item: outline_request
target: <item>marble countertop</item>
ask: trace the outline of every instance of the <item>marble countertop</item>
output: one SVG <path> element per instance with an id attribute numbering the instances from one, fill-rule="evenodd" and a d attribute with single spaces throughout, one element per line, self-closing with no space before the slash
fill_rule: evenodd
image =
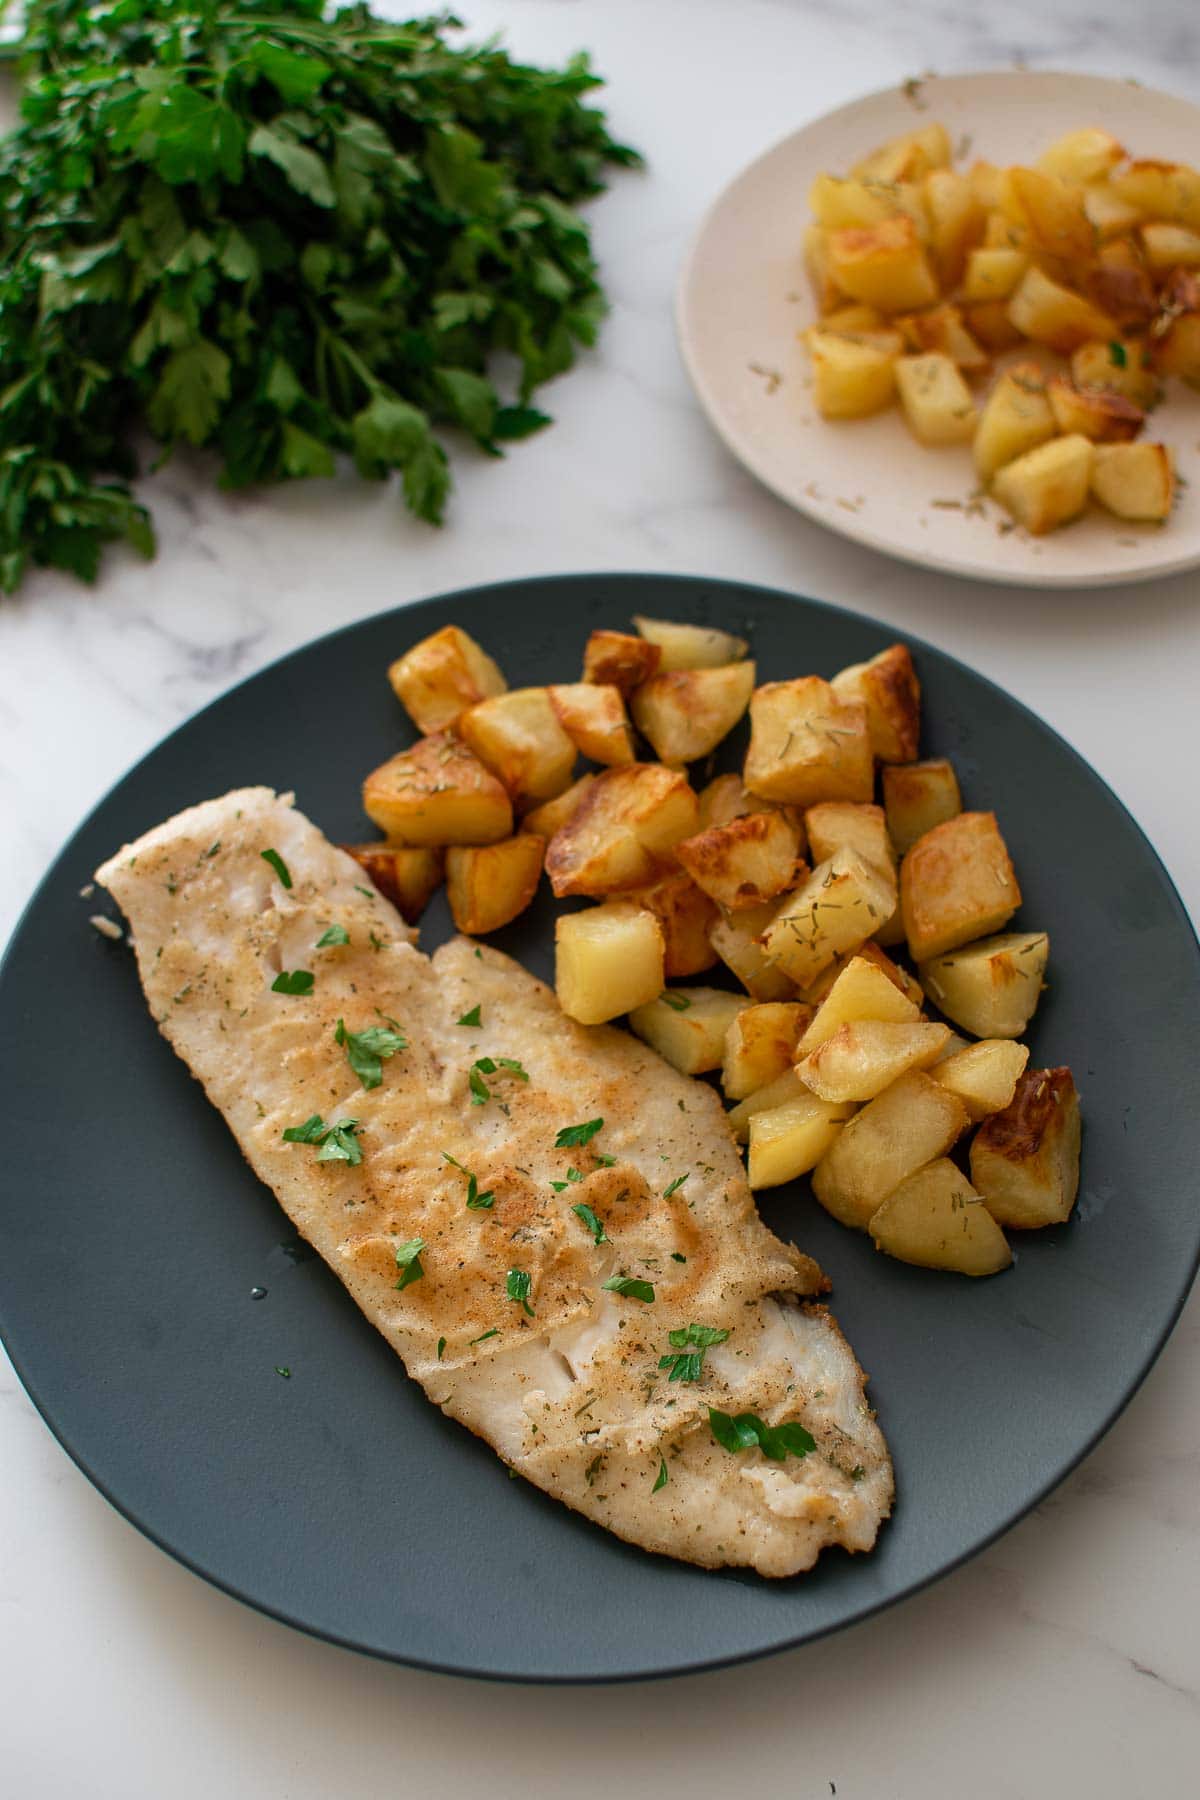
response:
<path id="1" fill-rule="evenodd" d="M 0 788 L 7 828 L 0 878 L 0 935 L 6 934 L 57 846 L 128 764 L 223 687 L 322 630 L 412 598 L 495 577 L 573 569 L 641 568 L 744 577 L 837 600 L 928 638 L 987 672 L 1054 724 L 1106 778 L 1147 830 L 1195 914 L 1200 910 L 1200 842 L 1183 774 L 1196 760 L 1197 576 L 1093 595 L 987 588 L 893 564 L 794 515 L 740 472 L 705 428 L 674 349 L 670 307 L 676 267 L 705 204 L 732 173 L 779 136 L 846 98 L 923 72 L 1028 65 L 1129 76 L 1200 98 L 1200 15 L 1190 0 L 1121 8 L 1111 0 L 999 0 L 991 10 L 884 0 L 463 0 L 473 31 L 503 30 L 518 53 L 554 59 L 587 44 L 606 77 L 614 126 L 648 152 L 649 172 L 621 179 L 591 215 L 614 310 L 598 352 L 545 396 L 559 423 L 499 464 L 458 458 L 458 502 L 443 534 L 411 523 L 390 492 L 349 479 L 227 499 L 184 457 L 146 484 L 162 537 L 152 566 L 112 557 L 95 592 L 43 575 L 0 606 Z M 0 1788 L 16 1800 L 195 1800 L 215 1794 L 285 1800 L 395 1792 L 598 1797 L 614 1787 L 718 1796 L 763 1776 L 800 1800 L 1027 1800 L 1087 1793 L 1089 1800 L 1159 1800 L 1193 1791 L 1200 1741 L 1200 1467 L 1200 1304 L 1194 1297 L 1154 1372 L 1112 1433 L 1054 1495 L 985 1554 L 918 1597 L 855 1631 L 758 1665 L 651 1686 L 586 1690 L 507 1688 L 415 1673 L 361 1659 L 261 1618 L 178 1567 L 115 1514 L 57 1446 L 0 1355 Z"/>

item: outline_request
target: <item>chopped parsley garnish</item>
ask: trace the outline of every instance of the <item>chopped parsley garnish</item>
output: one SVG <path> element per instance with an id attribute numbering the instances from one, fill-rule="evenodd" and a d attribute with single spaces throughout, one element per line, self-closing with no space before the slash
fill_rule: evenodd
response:
<path id="1" fill-rule="evenodd" d="M 611 1154 L 595 1151 L 594 1150 L 593 1154 L 598 1164 L 604 1167 L 610 1167 L 614 1166 L 617 1160 L 616 1156 Z"/>
<path id="2" fill-rule="evenodd" d="M 305 970 L 281 971 L 274 980 L 271 987 L 272 992 L 288 995 L 301 996 L 311 993 L 314 985 L 314 976 L 312 972 Z"/>
<path id="3" fill-rule="evenodd" d="M 438 1338 L 437 1349 L 437 1360 L 442 1360 L 447 1340 L 443 1336 Z"/>
<path id="4" fill-rule="evenodd" d="M 582 1203 L 572 1206 L 572 1212 L 577 1216 L 592 1235 L 594 1243 L 598 1245 L 610 1241 L 607 1236 L 604 1225 L 590 1206 Z"/>
<path id="5" fill-rule="evenodd" d="M 402 1273 L 395 1285 L 397 1290 L 402 1290 L 423 1277 L 425 1273 L 419 1257 L 425 1246 L 425 1240 L 418 1237 L 395 1246 L 395 1262 Z"/>
<path id="6" fill-rule="evenodd" d="M 586 1146 L 604 1126 L 604 1118 L 596 1118 L 588 1121 L 563 1128 L 558 1133 L 555 1140 L 555 1148 L 578 1147 Z"/>
<path id="7" fill-rule="evenodd" d="M 472 1347 L 496 1336 L 500 1335 L 499 1328 L 491 1328 L 474 1339 L 469 1340 L 469 1346 Z"/>
<path id="8" fill-rule="evenodd" d="M 665 1459 L 660 1456 L 660 1464 L 657 1476 L 651 1490 L 652 1494 L 658 1492 L 668 1484 L 669 1476 Z"/>
<path id="9" fill-rule="evenodd" d="M 285 1379 L 291 1379 L 291 1371 L 289 1366 L 276 1365 L 274 1371 L 277 1375 Z"/>
<path id="10" fill-rule="evenodd" d="M 701 1379 L 705 1353 L 708 1347 L 726 1341 L 730 1334 L 728 1330 L 691 1323 L 687 1327 L 670 1331 L 669 1342 L 677 1354 L 661 1356 L 658 1365 L 659 1369 L 669 1369 L 668 1381 L 690 1383 Z"/>
<path id="11" fill-rule="evenodd" d="M 790 1455 L 800 1458 L 815 1450 L 817 1444 L 811 1434 L 798 1422 L 786 1423 L 776 1427 L 769 1426 L 751 1412 L 732 1416 L 713 1408 L 709 1408 L 709 1422 L 714 1439 L 731 1454 L 758 1446 L 769 1460 L 784 1461 Z"/>
<path id="12" fill-rule="evenodd" d="M 327 1125 L 319 1114 L 313 1114 L 300 1126 L 285 1128 L 282 1134 L 283 1141 L 299 1143 L 311 1143 L 319 1146 L 316 1161 L 345 1161 L 353 1166 L 362 1163 L 362 1151 L 356 1136 L 359 1122 L 352 1118 L 341 1119 L 336 1125 Z"/>
<path id="13" fill-rule="evenodd" d="M 221 840 L 218 839 L 205 851 L 203 859 L 211 859 L 221 850 Z"/>
<path id="14" fill-rule="evenodd" d="M 278 851 L 273 848 L 269 848 L 260 853 L 262 858 L 272 867 L 283 887 L 288 890 L 292 889 L 293 883 L 289 869 Z"/>
<path id="15" fill-rule="evenodd" d="M 612 1276 L 602 1284 L 604 1290 L 613 1292 L 648 1303 L 655 1302 L 655 1292 L 652 1284 L 645 1280 L 627 1276 Z"/>
<path id="16" fill-rule="evenodd" d="M 382 1062 L 407 1047 L 407 1040 L 403 1034 L 388 1027 L 372 1026 L 359 1033 L 351 1033 L 346 1030 L 343 1019 L 339 1018 L 335 1031 L 335 1042 L 345 1047 L 349 1065 L 364 1089 L 376 1088 L 382 1084 Z"/>
<path id="17" fill-rule="evenodd" d="M 467 1027 L 479 1027 L 481 1023 L 481 1006 L 477 1004 L 469 1012 L 465 1013 L 456 1021 L 457 1025 Z"/>
<path id="18" fill-rule="evenodd" d="M 675 1194 L 682 1187 L 689 1177 L 687 1172 L 672 1181 L 663 1192 L 663 1198 L 668 1198 Z"/>
<path id="19" fill-rule="evenodd" d="M 373 901 L 377 896 L 377 890 L 357 884 L 352 884 L 356 892 Z"/>
<path id="20" fill-rule="evenodd" d="M 688 1259 L 684 1254 L 677 1252 L 673 1252 L 671 1255 L 671 1259 L 680 1263 L 686 1263 Z"/>
<path id="21" fill-rule="evenodd" d="M 345 946 L 349 944 L 350 940 L 349 934 L 345 927 L 335 923 L 329 927 L 317 941 L 316 948 Z"/>
<path id="22" fill-rule="evenodd" d="M 572 1166 L 567 1169 L 566 1179 L 562 1181 L 551 1181 L 550 1185 L 555 1192 L 562 1192 L 570 1185 L 582 1182 L 584 1178 L 579 1170 Z"/>
<path id="23" fill-rule="evenodd" d="M 503 1071 L 507 1071 L 519 1079 L 528 1082 L 530 1077 L 520 1062 L 514 1059 L 484 1057 L 476 1060 L 469 1072 L 469 1083 L 473 1104 L 486 1104 L 493 1095 L 482 1077 Z"/>
<path id="24" fill-rule="evenodd" d="M 662 992 L 661 998 L 664 1003 L 677 1012 L 681 1012 L 690 1008 L 692 1004 L 691 997 L 681 992 L 667 989 Z"/>
<path id="25" fill-rule="evenodd" d="M 508 1269 L 506 1280 L 506 1293 L 509 1300 L 519 1303 L 528 1316 L 534 1316 L 534 1312 L 529 1302 L 529 1295 L 531 1290 L 532 1278 L 529 1272 L 516 1268 Z"/>
<path id="26" fill-rule="evenodd" d="M 493 1207 L 495 1198 L 494 1191 L 490 1190 L 480 1193 L 476 1176 L 450 1154 L 443 1151 L 443 1156 L 447 1163 L 456 1168 L 467 1177 L 467 1184 L 466 1206 L 472 1210 L 489 1210 Z"/>
<path id="27" fill-rule="evenodd" d="M 1114 367 L 1123 368 L 1127 366 L 1127 351 L 1125 345 L 1118 340 L 1113 340 L 1108 343 L 1108 353 L 1110 362 Z"/>

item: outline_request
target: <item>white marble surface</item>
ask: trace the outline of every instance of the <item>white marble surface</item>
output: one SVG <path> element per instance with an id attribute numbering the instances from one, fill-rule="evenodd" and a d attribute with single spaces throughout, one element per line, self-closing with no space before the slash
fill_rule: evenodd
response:
<path id="1" fill-rule="evenodd" d="M 641 567 L 746 577 L 844 601 L 928 637 L 985 670 L 1054 723 L 1098 768 L 1146 827 L 1196 913 L 1200 854 L 1190 802 L 1200 630 L 1195 576 L 1093 597 L 987 589 L 893 565 L 792 515 L 734 468 L 696 415 L 674 352 L 669 301 L 679 256 L 708 197 L 751 156 L 798 123 L 853 95 L 922 71 L 1028 64 L 1133 76 L 1200 97 L 1200 19 L 1191 0 L 998 2 L 986 12 L 932 0 L 825 0 L 807 7 L 787 0 L 464 0 L 472 27 L 505 30 L 519 52 L 553 58 L 586 43 L 608 77 L 615 125 L 649 152 L 650 172 L 623 180 L 592 216 L 615 311 L 598 354 L 549 396 L 559 424 L 497 466 L 459 460 L 459 503 L 443 535 L 412 525 L 388 492 L 347 481 L 227 500 L 181 459 L 149 485 L 163 548 L 150 568 L 113 558 L 95 593 L 43 576 L 0 606 L 0 783 L 7 840 L 0 870 L 0 930 L 6 931 L 56 847 L 114 778 L 172 725 L 231 682 L 320 630 L 406 599 L 495 576 L 569 569 Z M 985 1555 L 923 1595 L 857 1631 L 753 1667 L 643 1688 L 547 1691 L 472 1684 L 373 1664 L 265 1621 L 178 1568 L 114 1514 L 57 1447 L 0 1359 L 0 1791 L 17 1799 L 162 1800 L 217 1795 L 273 1800 L 393 1793 L 602 1796 L 613 1790 L 721 1796 L 763 1776 L 799 1800 L 1041 1800 L 1162 1800 L 1194 1792 L 1200 1747 L 1200 1309 L 1193 1300 L 1159 1364 L 1117 1428 L 1055 1496 Z"/>

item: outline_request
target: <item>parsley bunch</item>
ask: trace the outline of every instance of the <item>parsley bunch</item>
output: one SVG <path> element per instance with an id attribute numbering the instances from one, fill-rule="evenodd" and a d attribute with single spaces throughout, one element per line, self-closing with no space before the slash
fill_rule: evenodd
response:
<path id="1" fill-rule="evenodd" d="M 328 15 L 324 0 L 119 0 L 93 8 L 77 0 L 32 0 L 19 53 L 22 122 L 0 148 L 0 586 L 11 592 L 31 562 L 94 578 L 104 542 L 124 538 L 145 555 L 154 553 L 150 519 L 127 485 L 137 468 L 131 433 L 146 426 L 167 453 L 180 441 L 215 450 L 225 487 L 332 473 L 343 451 L 368 478 L 400 470 L 405 501 L 420 518 L 440 522 L 451 479 L 438 427 L 458 427 L 489 455 L 548 422 L 529 402 L 536 386 L 571 366 L 577 346 L 592 344 L 605 309 L 587 234 L 573 203 L 602 190 L 608 165 L 637 163 L 582 98 L 599 83 L 582 55 L 556 71 L 517 64 L 496 47 L 452 44 L 450 15 L 393 25 L 359 4 Z M 511 404 L 502 399 L 488 372 L 503 352 L 515 371 Z"/>

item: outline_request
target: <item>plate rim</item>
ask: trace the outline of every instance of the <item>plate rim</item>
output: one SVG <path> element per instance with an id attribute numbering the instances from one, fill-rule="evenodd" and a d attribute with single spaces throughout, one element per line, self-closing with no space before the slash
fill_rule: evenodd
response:
<path id="1" fill-rule="evenodd" d="M 981 560 L 965 560 L 953 554 L 924 554 L 917 548 L 898 548 L 876 529 L 829 515 L 805 494 L 789 492 L 773 471 L 770 459 L 759 455 L 754 445 L 740 440 L 733 425 L 718 408 L 702 366 L 689 315 L 694 270 L 714 219 L 744 183 L 749 183 L 763 164 L 795 141 L 853 109 L 903 93 L 906 83 L 894 83 L 859 94 L 803 123 L 763 148 L 728 179 L 704 210 L 689 240 L 676 277 L 672 311 L 676 345 L 692 391 L 708 424 L 730 455 L 781 502 L 823 528 L 892 562 L 973 581 L 985 587 L 1013 586 L 1054 591 L 1077 591 L 1091 587 L 1122 587 L 1175 576 L 1200 567 L 1200 543 L 1190 552 L 1134 569 L 1103 568 L 1080 573 L 1058 573 L 1044 568 L 991 572 Z M 917 78 L 920 87 L 936 83 L 963 85 L 985 81 L 1064 80 L 1112 92 L 1133 87 L 1150 102 L 1163 101 L 1192 109 L 1200 122 L 1200 103 L 1129 78 L 1057 69 L 1008 69 L 972 69 L 944 75 L 930 70 Z"/>
<path id="2" fill-rule="evenodd" d="M 1168 1314 L 1110 1410 L 1084 1442 L 1027 1495 L 1020 1508 L 988 1534 L 936 1569 L 819 1627 L 792 1633 L 749 1649 L 656 1666 L 601 1673 L 539 1673 L 475 1667 L 362 1642 L 302 1618 L 249 1593 L 171 1543 L 131 1505 L 126 1505 L 68 1442 L 13 1345 L 0 1310 L 0 1339 L 28 1398 L 66 1455 L 115 1511 L 162 1552 L 213 1587 L 256 1612 L 317 1639 L 380 1661 L 443 1675 L 536 1687 L 609 1686 L 680 1677 L 744 1665 L 809 1644 L 859 1625 L 918 1594 L 967 1564 L 1020 1523 L 1078 1467 L 1115 1425 L 1154 1368 L 1176 1326 L 1200 1270 L 1200 1236 L 1189 1267 L 1181 1269 L 1178 1290 Z M 731 577 L 627 569 L 514 576 L 429 595 L 379 609 L 309 638 L 235 681 L 160 737 L 110 784 L 62 844 L 21 911 L 0 958 L 0 1005 L 29 919 L 97 815 L 165 747 L 236 694 L 263 679 L 276 678 L 303 655 L 387 618 L 421 613 L 443 603 L 569 582 L 585 593 L 598 582 L 733 591 L 751 607 L 756 597 L 828 611 L 886 635 L 894 625 L 837 602 Z M 1138 819 L 1082 753 L 1039 713 L 986 674 L 913 632 L 902 636 L 917 654 L 930 653 L 985 687 L 1056 744 L 1129 821 L 1161 877 L 1167 897 L 1183 925 L 1200 985 L 1200 935 L 1172 874 Z"/>

